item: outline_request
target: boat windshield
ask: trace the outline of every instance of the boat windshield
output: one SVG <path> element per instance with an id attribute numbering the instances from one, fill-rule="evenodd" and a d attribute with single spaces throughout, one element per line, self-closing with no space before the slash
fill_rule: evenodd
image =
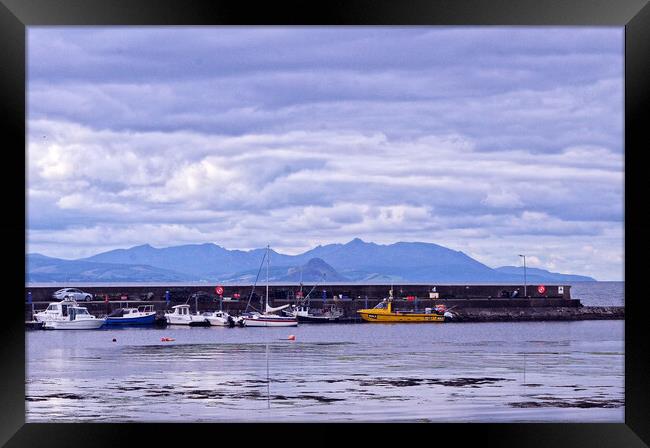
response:
<path id="1" fill-rule="evenodd" d="M 58 311 L 58 304 L 51 304 L 47 307 L 47 311 Z"/>
<path id="2" fill-rule="evenodd" d="M 124 309 L 120 308 L 115 310 L 108 315 L 108 317 L 122 317 L 124 314 Z"/>
<path id="3" fill-rule="evenodd" d="M 381 301 L 383 302 L 378 303 L 373 309 L 386 309 L 387 307 L 387 302 Z"/>
<path id="4" fill-rule="evenodd" d="M 75 308 L 75 314 L 78 315 L 89 315 L 88 310 L 84 308 Z"/>

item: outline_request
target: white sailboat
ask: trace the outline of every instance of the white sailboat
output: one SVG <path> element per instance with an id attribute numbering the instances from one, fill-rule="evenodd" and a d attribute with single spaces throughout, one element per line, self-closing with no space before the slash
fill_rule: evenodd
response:
<path id="1" fill-rule="evenodd" d="M 268 302 L 269 294 L 269 282 L 270 248 L 268 245 L 266 254 L 267 260 L 267 273 L 266 292 L 264 313 L 247 313 L 241 317 L 241 324 L 246 327 L 284 327 L 297 326 L 299 321 L 294 317 L 274 314 L 275 313 L 289 307 L 289 304 L 283 305 L 279 307 L 270 307 Z"/>

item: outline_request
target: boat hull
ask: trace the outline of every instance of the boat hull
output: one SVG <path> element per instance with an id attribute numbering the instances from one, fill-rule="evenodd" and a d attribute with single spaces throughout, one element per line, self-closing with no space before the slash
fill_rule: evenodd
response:
<path id="1" fill-rule="evenodd" d="M 298 325 L 298 321 L 294 319 L 277 319 L 260 317 L 258 318 L 243 318 L 243 326 L 248 327 L 290 327 Z"/>
<path id="2" fill-rule="evenodd" d="M 81 320 L 70 321 L 62 320 L 51 320 L 44 322 L 42 329 L 65 330 L 73 330 L 96 329 L 100 328 L 105 323 L 105 319 L 85 319 Z"/>
<path id="3" fill-rule="evenodd" d="M 147 316 L 132 317 L 134 318 L 124 317 L 110 317 L 106 318 L 106 324 L 109 325 L 153 325 L 155 321 L 155 313 Z"/>
<path id="4" fill-rule="evenodd" d="M 229 320 L 222 317 L 217 317 L 207 316 L 206 319 L 212 327 L 213 326 L 230 326 L 234 325 L 234 321 L 232 324 Z"/>
<path id="5" fill-rule="evenodd" d="M 169 325 L 177 325 L 200 326 L 208 326 L 211 324 L 203 317 L 199 318 L 196 316 L 186 316 L 166 315 L 165 317 Z"/>
<path id="6" fill-rule="evenodd" d="M 358 310 L 357 312 L 364 321 L 371 322 L 389 323 L 393 322 L 408 323 L 435 323 L 444 322 L 445 318 L 443 315 L 418 313 L 383 313 L 378 310 L 369 309 L 367 310 Z"/>

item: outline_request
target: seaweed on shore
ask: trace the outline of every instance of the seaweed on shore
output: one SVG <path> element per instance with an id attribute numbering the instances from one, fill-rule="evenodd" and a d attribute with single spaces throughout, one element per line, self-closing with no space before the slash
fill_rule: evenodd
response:
<path id="1" fill-rule="evenodd" d="M 556 399 L 546 399 L 541 401 L 532 401 L 508 403 L 511 407 L 522 408 L 537 408 L 546 407 L 569 408 L 617 408 L 624 405 L 624 400 L 591 400 L 587 399 L 568 401 L 563 401 Z"/>
<path id="2" fill-rule="evenodd" d="M 454 387 L 479 387 L 479 385 L 487 384 L 491 384 L 502 381 L 512 381 L 511 379 L 503 378 L 484 377 L 480 378 L 474 378 L 460 377 L 462 378 L 446 379 L 447 380 L 432 378 L 401 378 L 397 379 L 389 378 L 384 378 L 358 381 L 360 386 L 385 386 L 402 387 L 426 385 L 438 385 Z"/>

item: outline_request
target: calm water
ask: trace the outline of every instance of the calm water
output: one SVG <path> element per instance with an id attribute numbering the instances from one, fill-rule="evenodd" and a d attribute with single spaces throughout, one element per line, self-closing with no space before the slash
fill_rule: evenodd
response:
<path id="1" fill-rule="evenodd" d="M 27 361 L 26 400 L 27 422 L 60 421 L 141 422 L 158 421 L 316 421 L 585 422 L 624 422 L 624 320 L 612 321 L 416 324 L 354 324 L 302 325 L 296 328 L 205 328 L 127 329 L 84 331 L 26 331 Z M 623 282 L 574 283 L 572 293 L 586 305 L 624 305 Z M 175 342 L 160 342 L 163 336 L 175 338 Z M 289 334 L 297 335 L 295 341 L 286 340 Z"/>
<path id="2" fill-rule="evenodd" d="M 78 331 L 27 331 L 28 356 L 26 393 L 27 421 L 108 421 L 410 421 L 507 422 L 531 421 L 624 422 L 624 321 L 579 321 L 575 322 L 430 324 L 354 324 L 302 325 L 296 328 L 185 328 Z M 162 335 L 177 339 L 173 342 L 160 342 Z M 296 341 L 285 340 L 290 333 L 296 335 Z"/>
<path id="3" fill-rule="evenodd" d="M 577 282 L 573 283 L 569 283 L 571 286 L 571 297 L 580 299 L 584 306 L 624 306 L 624 282 Z"/>

